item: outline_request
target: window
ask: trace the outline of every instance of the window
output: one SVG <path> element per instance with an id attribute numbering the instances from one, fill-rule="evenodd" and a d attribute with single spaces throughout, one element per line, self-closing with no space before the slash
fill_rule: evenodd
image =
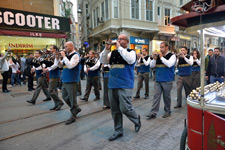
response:
<path id="1" fill-rule="evenodd" d="M 88 4 L 86 4 L 86 14 L 88 14 Z"/>
<path id="2" fill-rule="evenodd" d="M 131 18 L 134 19 L 139 19 L 139 0 L 131 0 Z"/>
<path id="3" fill-rule="evenodd" d="M 161 12 L 161 8 L 159 7 L 157 7 L 157 20 L 158 18 L 157 22 L 158 20 L 158 25 L 161 25 L 161 14 L 160 16 Z"/>
<path id="4" fill-rule="evenodd" d="M 108 8 L 109 10 L 108 5 L 108 0 L 105 0 L 105 20 L 108 20 L 109 18 L 109 13 Z"/>
<path id="5" fill-rule="evenodd" d="M 97 27 L 99 24 L 98 19 L 100 19 L 99 14 L 99 7 L 97 7 L 96 10 L 96 21 L 97 19 L 96 23 L 97 21 Z"/>
<path id="6" fill-rule="evenodd" d="M 165 9 L 165 18 L 164 16 L 165 24 L 166 26 L 170 26 L 170 9 L 166 8 Z"/>
<path id="7" fill-rule="evenodd" d="M 96 21 L 96 12 L 95 14 L 96 10 L 94 8 L 93 13 L 93 18 L 94 24 L 93 22 L 94 26 L 92 27 L 96 27 L 97 26 Z"/>
<path id="8" fill-rule="evenodd" d="M 180 0 L 180 5 L 183 5 L 183 0 Z"/>
<path id="9" fill-rule="evenodd" d="M 113 18 L 118 18 L 118 10 L 119 12 L 118 7 L 118 0 L 113 0 Z"/>
<path id="10" fill-rule="evenodd" d="M 150 0 L 146 0 L 146 20 L 153 21 L 153 2 Z"/>
<path id="11" fill-rule="evenodd" d="M 102 2 L 101 5 L 101 9 L 102 19 L 105 20 L 104 18 L 105 16 L 105 9 L 104 2 Z"/>

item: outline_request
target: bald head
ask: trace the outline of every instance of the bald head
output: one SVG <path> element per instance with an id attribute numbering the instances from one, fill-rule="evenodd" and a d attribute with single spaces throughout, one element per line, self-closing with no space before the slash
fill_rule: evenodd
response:
<path id="1" fill-rule="evenodd" d="M 69 42 L 66 42 L 64 46 L 67 53 L 71 53 L 74 49 L 74 45 L 72 41 L 67 41 Z"/>
<path id="2" fill-rule="evenodd" d="M 129 39 L 127 35 L 123 33 L 121 34 L 120 34 L 117 40 L 119 43 L 121 47 L 126 48 L 127 48 L 129 41 Z"/>

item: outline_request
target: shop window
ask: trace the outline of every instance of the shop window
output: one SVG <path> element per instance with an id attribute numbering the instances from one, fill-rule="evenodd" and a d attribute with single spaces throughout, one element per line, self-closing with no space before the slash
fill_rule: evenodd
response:
<path id="1" fill-rule="evenodd" d="M 151 21 L 153 21 L 153 4 L 152 0 L 146 0 L 146 20 Z"/>
<path id="2" fill-rule="evenodd" d="M 139 0 L 131 0 L 131 18 L 134 19 L 139 19 Z"/>
<path id="3" fill-rule="evenodd" d="M 170 26 L 170 10 L 171 9 L 165 8 L 165 14 L 164 21 L 166 26 Z"/>

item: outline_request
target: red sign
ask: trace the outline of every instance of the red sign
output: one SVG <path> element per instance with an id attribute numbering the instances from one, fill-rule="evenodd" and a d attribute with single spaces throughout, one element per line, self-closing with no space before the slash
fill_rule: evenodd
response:
<path id="1" fill-rule="evenodd" d="M 33 44 L 31 44 L 25 43 L 27 44 L 21 43 L 9 43 L 9 45 L 12 49 L 15 48 L 33 48 Z"/>

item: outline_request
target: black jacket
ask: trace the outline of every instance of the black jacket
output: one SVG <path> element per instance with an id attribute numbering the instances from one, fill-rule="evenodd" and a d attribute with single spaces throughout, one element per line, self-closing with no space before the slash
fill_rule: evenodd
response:
<path id="1" fill-rule="evenodd" d="M 218 77 L 225 76 L 225 57 L 221 56 L 216 57 L 214 56 L 211 58 L 210 59 L 208 65 L 207 71 L 206 75 L 209 76 L 213 76 Z"/>

